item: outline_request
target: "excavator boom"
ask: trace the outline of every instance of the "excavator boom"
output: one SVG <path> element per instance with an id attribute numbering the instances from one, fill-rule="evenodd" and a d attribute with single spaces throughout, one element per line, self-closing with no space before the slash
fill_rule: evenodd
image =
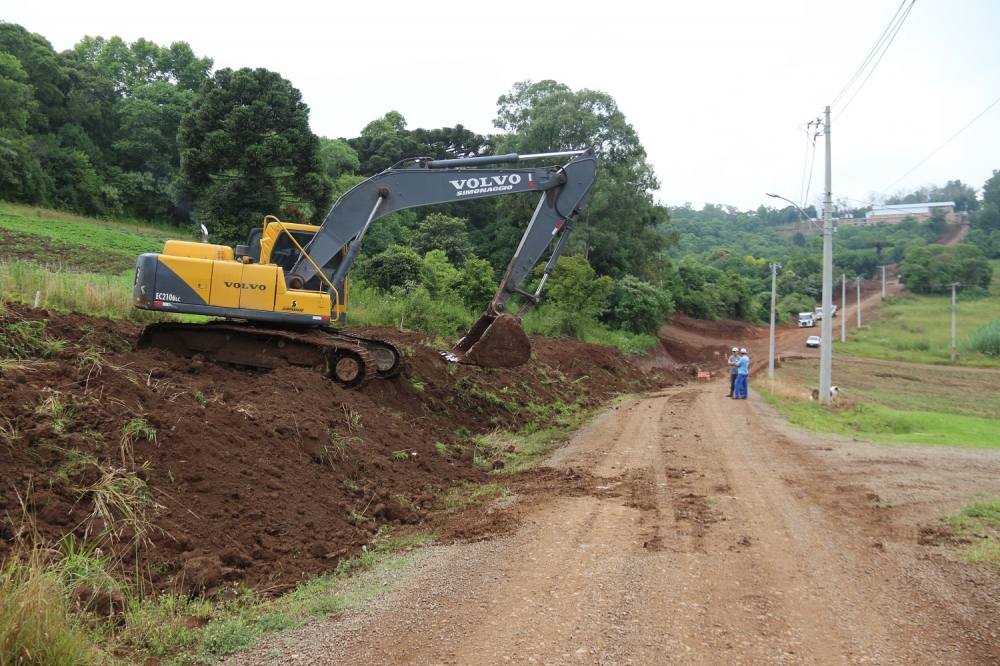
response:
<path id="1" fill-rule="evenodd" d="M 529 360 L 531 346 L 519 323 L 528 310 L 539 303 L 541 290 L 587 201 L 596 176 L 596 157 L 592 149 L 530 155 L 511 155 L 442 160 L 419 159 L 413 166 L 403 169 L 391 168 L 363 182 L 348 192 L 335 204 L 303 255 L 286 275 L 289 289 L 299 288 L 316 275 L 316 266 L 322 266 L 346 246 L 348 251 L 330 281 L 338 294 L 344 294 L 343 282 L 360 251 L 365 233 L 375 220 L 398 210 L 455 201 L 535 191 L 542 195 L 498 290 L 485 313 L 447 356 L 451 360 L 489 367 L 515 367 Z M 533 293 L 522 291 L 521 286 L 543 254 L 558 236 L 557 241 L 537 290 Z M 556 167 L 510 168 L 464 168 L 560 157 L 573 157 L 566 165 Z M 524 304 L 515 315 L 507 312 L 507 303 L 516 293 L 525 297 Z"/>
<path id="2" fill-rule="evenodd" d="M 450 360 L 491 367 L 514 367 L 529 359 L 532 348 L 519 323 L 526 312 L 540 301 L 540 292 L 589 196 L 596 172 L 596 157 L 592 149 L 556 153 L 493 156 L 440 160 L 420 158 L 403 168 L 392 167 L 360 183 L 337 201 L 320 226 L 284 223 L 268 215 L 262 228 L 253 231 L 247 245 L 233 248 L 203 242 L 168 241 L 163 252 L 142 254 L 137 260 L 133 296 L 136 308 L 222 317 L 243 323 L 184 324 L 175 322 L 150 325 L 140 338 L 140 344 L 170 349 L 182 356 L 198 355 L 238 367 L 270 368 L 287 364 L 316 366 L 345 387 L 359 387 L 371 377 L 390 377 L 399 370 L 400 353 L 390 342 L 340 331 L 315 334 L 334 321 L 342 320 L 348 304 L 346 278 L 361 249 L 365 234 L 376 220 L 393 212 L 413 207 L 537 191 L 541 197 L 497 292 L 483 316 L 447 356 Z M 556 242 L 538 289 L 532 294 L 521 289 L 523 283 L 552 242 Z M 497 167 L 524 161 L 570 157 L 562 166 Z M 508 313 L 508 302 L 516 293 L 525 298 L 517 313 Z"/>

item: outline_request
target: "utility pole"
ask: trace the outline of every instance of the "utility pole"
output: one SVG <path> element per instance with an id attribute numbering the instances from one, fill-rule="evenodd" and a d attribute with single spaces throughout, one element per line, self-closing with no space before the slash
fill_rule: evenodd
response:
<path id="1" fill-rule="evenodd" d="M 951 284 L 952 290 L 952 316 L 951 339 L 951 358 L 952 362 L 955 362 L 957 357 L 956 350 L 956 331 L 957 309 L 956 288 L 960 283 L 956 283 Z"/>
<path id="2" fill-rule="evenodd" d="M 881 266 L 882 272 L 882 300 L 884 301 L 886 297 L 886 280 L 885 273 L 886 265 Z"/>
<path id="3" fill-rule="evenodd" d="M 842 275 L 842 297 L 841 306 L 842 314 L 841 318 L 842 328 L 842 343 L 846 341 L 846 314 L 847 310 L 846 305 L 846 273 Z"/>
<path id="4" fill-rule="evenodd" d="M 772 390 L 773 386 L 775 351 L 775 320 L 776 298 L 776 276 L 777 270 L 783 266 L 779 263 L 770 263 L 769 265 L 772 271 L 772 287 L 771 300 L 770 323 L 769 365 L 768 375 L 772 382 Z"/>
<path id="5" fill-rule="evenodd" d="M 862 326 L 861 301 L 861 292 L 860 288 L 861 284 L 861 278 L 857 276 L 856 280 L 857 292 L 857 327 L 859 330 Z"/>
<path id="6" fill-rule="evenodd" d="M 830 393 L 832 370 L 832 318 L 830 314 L 832 310 L 832 257 L 833 253 L 832 242 L 833 225 L 832 216 L 832 176 L 830 108 L 828 105 L 825 109 L 825 176 L 823 241 L 823 269 L 822 306 L 824 315 L 822 320 L 820 377 L 819 388 L 819 402 L 824 405 L 831 405 Z"/>

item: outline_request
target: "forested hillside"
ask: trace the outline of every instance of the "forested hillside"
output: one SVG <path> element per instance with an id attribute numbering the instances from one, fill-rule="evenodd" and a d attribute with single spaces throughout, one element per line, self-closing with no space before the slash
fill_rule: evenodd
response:
<path id="1" fill-rule="evenodd" d="M 479 134 L 461 126 L 411 129 L 402 115 L 393 109 L 367 124 L 356 137 L 328 138 L 314 135 L 301 93 L 279 73 L 259 68 L 213 70 L 213 60 L 181 41 L 168 45 L 89 36 L 59 54 L 46 39 L 18 25 L 0 22 L 0 199 L 109 219 L 128 219 L 187 227 L 204 222 L 216 241 L 237 244 L 269 213 L 293 221 L 320 221 L 338 196 L 368 177 L 404 159 L 420 156 L 449 158 L 511 152 L 529 153 L 595 147 L 600 168 L 592 197 L 547 288 L 547 303 L 529 324 L 532 331 L 579 336 L 597 326 L 639 335 L 653 333 L 674 309 L 695 317 L 764 320 L 770 304 L 770 261 L 783 263 L 778 283 L 780 317 L 812 307 L 819 296 L 821 239 L 804 225 L 793 206 L 742 211 L 721 205 L 666 207 L 653 200 L 659 182 L 637 132 L 609 94 L 592 89 L 575 90 L 552 80 L 516 83 L 498 99 L 493 134 Z M 368 289 L 388 297 L 457 304 L 475 313 L 488 301 L 531 216 L 537 196 L 514 195 L 404 211 L 380 220 L 366 237 L 364 253 L 353 275 Z M 903 262 L 909 252 L 933 243 L 943 229 L 943 219 L 887 226 L 842 228 L 835 237 L 835 273 L 871 278 L 878 265 Z M 988 284 L 988 266 L 981 257 L 1000 257 L 1000 177 L 993 175 L 981 201 L 973 189 L 957 181 L 889 199 L 890 203 L 948 196 L 973 216 L 972 246 L 962 250 L 964 284 Z M 943 272 L 928 269 L 904 272 L 907 280 L 925 279 L 928 290 Z M 911 263 L 940 263 L 940 256 L 916 252 Z M 850 208 L 845 199 L 837 213 L 863 215 L 866 208 Z"/>

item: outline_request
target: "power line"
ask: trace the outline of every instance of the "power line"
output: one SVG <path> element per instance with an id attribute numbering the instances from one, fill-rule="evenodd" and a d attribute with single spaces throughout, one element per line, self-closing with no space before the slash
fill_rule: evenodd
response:
<path id="1" fill-rule="evenodd" d="M 831 103 L 833 107 L 843 96 L 862 73 L 875 54 L 879 46 L 884 40 L 891 27 L 896 20 L 907 0 L 902 0 L 902 2 L 876 42 L 852 77 L 838 95 Z"/>
<path id="2" fill-rule="evenodd" d="M 916 0 L 911 0 L 910 4 L 899 20 L 887 43 L 881 52 L 878 58 L 872 66 L 865 78 L 857 88 L 851 97 L 838 112 L 834 119 L 839 118 L 862 89 L 875 70 L 894 40 L 912 8 Z"/>
<path id="3" fill-rule="evenodd" d="M 963 132 L 998 103 L 1000 103 L 1000 98 L 997 99 L 953 135 L 921 161 L 882 191 L 880 195 L 884 194 L 890 189 L 909 175 L 932 157 Z"/>
<path id="4" fill-rule="evenodd" d="M 911 11 L 916 0 L 911 0 L 909 5 L 896 23 L 895 26 L 877 59 L 869 70 L 867 75 L 857 88 L 851 97 L 838 112 L 834 119 L 839 118 L 862 89 L 873 73 L 898 34 L 900 29 Z M 877 44 L 875 48 L 877 49 L 879 45 Z M 844 94 L 842 90 L 841 96 Z"/>

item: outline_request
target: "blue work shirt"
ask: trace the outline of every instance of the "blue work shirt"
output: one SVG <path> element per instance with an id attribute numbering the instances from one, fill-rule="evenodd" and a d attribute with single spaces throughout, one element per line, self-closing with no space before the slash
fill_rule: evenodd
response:
<path id="1" fill-rule="evenodd" d="M 734 354 L 729 357 L 728 362 L 733 363 L 739 363 L 739 357 Z M 729 366 L 730 375 L 736 375 L 738 369 L 736 365 L 731 365 L 733 366 Z"/>
<path id="2" fill-rule="evenodd" d="M 749 357 L 744 355 L 739 358 L 737 369 L 738 367 L 738 375 L 748 375 L 749 370 L 748 369 L 750 360 Z"/>

